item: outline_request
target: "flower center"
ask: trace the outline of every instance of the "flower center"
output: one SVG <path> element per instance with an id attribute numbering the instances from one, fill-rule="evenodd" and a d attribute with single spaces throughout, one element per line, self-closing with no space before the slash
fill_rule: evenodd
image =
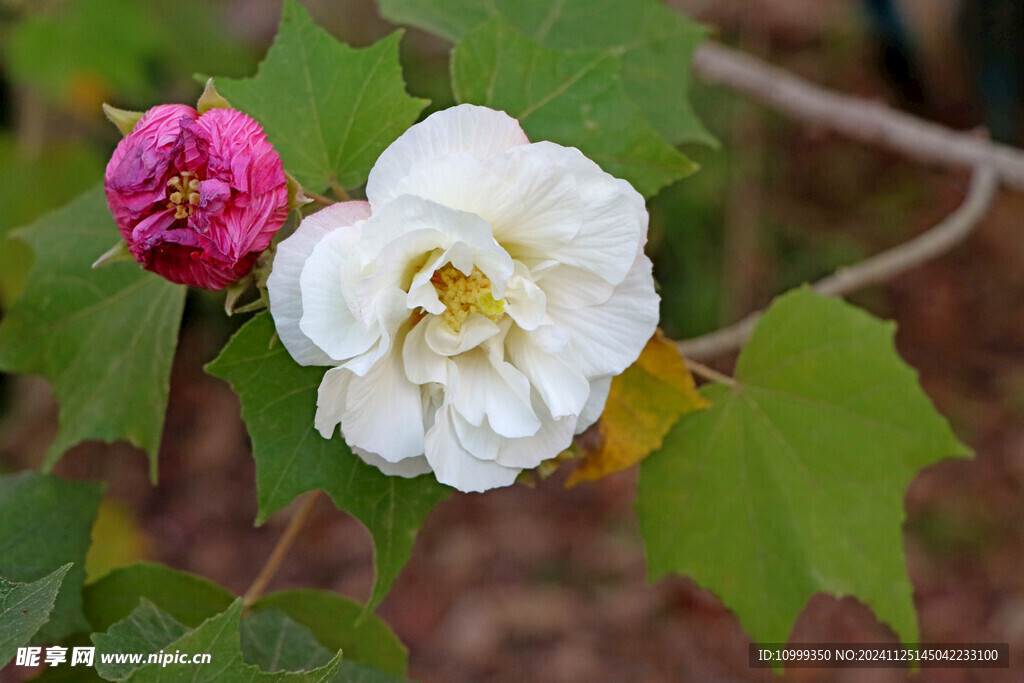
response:
<path id="1" fill-rule="evenodd" d="M 175 211 L 174 219 L 182 219 L 190 216 L 200 200 L 199 181 L 194 172 L 183 171 L 167 181 L 168 195 L 168 201 L 167 208 Z"/>
<path id="2" fill-rule="evenodd" d="M 491 291 L 491 282 L 476 266 L 468 277 L 449 263 L 432 274 L 431 281 L 437 292 L 439 299 L 446 307 L 444 314 L 445 320 L 450 329 L 456 332 L 460 331 L 462 325 L 471 314 L 478 313 L 497 323 L 504 315 L 504 300 L 494 300 Z"/>

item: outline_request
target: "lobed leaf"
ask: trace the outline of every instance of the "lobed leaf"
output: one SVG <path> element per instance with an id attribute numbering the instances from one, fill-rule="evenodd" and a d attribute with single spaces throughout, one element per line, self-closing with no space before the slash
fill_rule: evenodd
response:
<path id="1" fill-rule="evenodd" d="M 89 626 L 83 615 L 82 589 L 85 575 L 84 567 L 85 558 L 90 542 L 90 532 L 102 495 L 102 487 L 97 484 L 65 480 L 33 471 L 0 478 L 0 575 L 12 581 L 39 582 L 69 563 L 73 563 L 58 582 L 60 588 L 47 621 L 39 629 L 34 641 L 52 643 Z"/>
<path id="2" fill-rule="evenodd" d="M 187 627 L 194 627 L 203 621 L 225 610 L 232 604 L 234 597 L 228 590 L 204 578 L 155 563 L 139 563 L 112 571 L 97 581 L 86 586 L 84 593 L 85 614 L 94 632 L 108 631 L 113 624 L 127 618 L 144 599 Z"/>
<path id="3" fill-rule="evenodd" d="M 683 417 L 666 438 L 662 451 L 642 462 L 637 507 L 652 580 L 672 572 L 685 573 L 718 595 L 735 612 L 756 642 L 784 642 L 807 598 L 819 591 L 862 599 L 907 642 L 916 642 L 918 630 L 902 544 L 903 496 L 917 470 L 944 458 L 968 454 L 917 384 L 915 372 L 898 358 L 893 345 L 893 327 L 841 301 L 824 298 L 805 288 L 779 297 L 763 316 L 737 363 L 734 386 L 711 385 L 701 390 L 713 407 Z"/>
<path id="4" fill-rule="evenodd" d="M 240 80 L 217 79 L 217 88 L 234 106 L 257 119 L 281 156 L 286 169 L 306 188 L 319 192 L 335 181 L 345 188 L 363 184 L 372 165 L 384 149 L 413 123 L 427 102 L 407 95 L 398 56 L 399 32 L 365 49 L 351 49 L 314 24 L 307 12 L 294 0 L 284 1 L 279 33 L 254 77 Z"/>
<path id="5" fill-rule="evenodd" d="M 258 524 L 307 490 L 323 489 L 338 507 L 357 517 L 370 531 L 375 549 L 377 576 L 367 610 L 379 604 L 410 555 L 417 531 L 427 513 L 451 491 L 428 475 L 410 479 L 386 476 L 351 453 L 344 441 L 338 436 L 326 441 L 314 430 L 317 390 L 326 368 L 298 366 L 277 339 L 273 321 L 268 313 L 259 314 L 244 325 L 206 370 L 230 383 L 242 403 L 242 414 L 251 436 L 257 471 Z"/>
<path id="6" fill-rule="evenodd" d="M 553 141 L 578 148 L 609 173 L 628 181 L 645 196 L 653 195 L 662 187 L 696 170 L 696 165 L 672 147 L 643 117 L 638 108 L 626 95 L 621 78 L 621 64 L 612 52 L 599 50 L 553 50 L 526 36 L 500 16 L 496 16 L 465 36 L 452 53 L 453 87 L 458 100 L 500 109 L 517 118 L 531 139 Z"/>
<path id="7" fill-rule="evenodd" d="M 189 629 L 147 599 L 143 598 L 136 609 L 123 619 L 113 624 L 104 632 L 93 633 L 91 640 L 99 653 L 106 655 L 146 653 L 156 653 L 184 635 Z M 123 680 L 142 665 L 129 662 L 104 661 L 97 656 L 94 665 L 97 673 L 106 680 Z"/>
<path id="8" fill-rule="evenodd" d="M 65 207 L 12 234 L 30 245 L 35 259 L 24 288 L 0 325 L 0 370 L 41 374 L 51 381 L 60 406 L 60 429 L 45 458 L 45 468 L 51 468 L 69 447 L 87 438 L 108 441 L 123 439 L 148 452 L 152 479 L 156 479 L 157 457 L 169 387 L 169 377 L 184 301 L 185 287 L 174 285 L 132 263 L 117 263 L 93 271 L 90 264 L 120 238 L 107 207 L 102 187 L 85 193 Z"/>
<path id="9" fill-rule="evenodd" d="M 688 95 L 692 56 L 706 32 L 702 27 L 655 0 L 566 0 L 556 3 L 540 0 L 380 0 L 382 14 L 392 21 L 414 25 L 457 42 L 497 14 L 526 36 L 546 47 L 557 51 L 593 50 L 600 51 L 619 64 L 625 93 L 649 124 L 669 143 L 695 142 L 705 144 L 717 144 L 694 113 Z"/>
<path id="10" fill-rule="evenodd" d="M 311 671 L 270 673 L 261 671 L 257 666 L 244 662 L 240 646 L 239 623 L 243 604 L 239 598 L 225 612 L 209 619 L 162 649 L 167 652 L 180 652 L 188 655 L 209 654 L 210 663 L 176 663 L 165 665 L 158 662 L 145 665 L 135 670 L 126 680 L 136 683 L 165 681 L 172 677 L 176 680 L 188 680 L 193 682 L 242 683 L 258 682 L 263 683 L 325 683 L 333 679 L 341 663 L 342 653 L 338 653 L 326 665 Z"/>
<path id="11" fill-rule="evenodd" d="M 58 568 L 46 576 L 33 582 L 12 582 L 0 576 L 0 669 L 14 657 L 18 648 L 26 645 L 49 618 L 54 606 L 63 578 L 73 564 L 69 563 Z"/>
<path id="12" fill-rule="evenodd" d="M 264 671 L 302 671 L 327 664 L 331 659 L 331 652 L 321 645 L 311 631 L 277 609 L 267 609 L 242 620 L 240 627 L 242 652 L 247 662 L 257 664 Z M 342 653 L 344 657 L 333 680 L 337 683 L 395 683 L 406 679 L 376 668 L 363 662 L 353 661 L 351 652 L 345 648 Z M 309 593 L 320 593 L 325 596 L 340 597 L 333 594 L 315 591 Z M 360 611 L 361 606 L 351 602 Z"/>
<path id="13" fill-rule="evenodd" d="M 364 606 L 340 595 L 327 591 L 308 589 L 297 589 L 278 592 L 265 596 L 251 606 L 255 617 L 267 610 L 283 613 L 300 625 L 312 632 L 322 646 L 331 651 L 344 650 L 346 662 L 361 662 L 374 667 L 382 671 L 404 676 L 407 663 L 407 650 L 388 625 L 373 615 L 364 615 Z"/>

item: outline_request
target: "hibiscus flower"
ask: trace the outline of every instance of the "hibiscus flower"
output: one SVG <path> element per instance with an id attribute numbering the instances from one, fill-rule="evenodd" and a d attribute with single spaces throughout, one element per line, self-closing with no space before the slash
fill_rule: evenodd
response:
<path id="1" fill-rule="evenodd" d="M 300 364 L 331 366 L 319 386 L 315 426 L 326 439 L 339 427 L 354 452 L 386 473 L 409 476 L 432 472 L 439 481 L 464 491 L 480 491 L 513 483 L 520 472 L 556 455 L 601 415 L 612 378 L 636 359 L 657 326 L 658 304 L 649 260 L 644 254 L 648 218 L 643 199 L 627 182 L 610 176 L 578 150 L 547 142 L 530 143 L 517 121 L 502 112 L 463 104 L 434 114 L 408 130 L 381 155 L 368 177 L 367 200 L 332 205 L 304 219 L 294 234 L 279 244 L 268 284 L 271 311 L 282 343 Z"/>
<path id="2" fill-rule="evenodd" d="M 281 160 L 257 122 L 240 111 L 216 107 L 201 114 L 187 105 L 159 105 L 147 111 L 117 146 L 105 171 L 105 187 L 108 205 L 133 258 L 144 267 L 173 282 L 217 291 L 247 275 L 261 252 L 266 249 L 289 213 L 287 183 Z"/>

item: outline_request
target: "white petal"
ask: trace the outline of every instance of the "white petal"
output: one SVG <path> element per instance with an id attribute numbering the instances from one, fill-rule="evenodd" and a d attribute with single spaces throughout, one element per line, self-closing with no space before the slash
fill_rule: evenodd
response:
<path id="1" fill-rule="evenodd" d="M 577 150 L 548 142 L 542 142 L 511 150 L 507 156 L 525 158 L 539 166 L 553 169 L 574 181 L 573 211 L 581 227 L 572 239 L 556 247 L 544 245 L 539 248 L 536 241 L 520 241 L 516 233 L 506 233 L 495 226 L 495 237 L 515 258 L 556 259 L 561 263 L 588 269 L 614 285 L 622 281 L 631 266 L 633 254 L 646 243 L 648 216 L 643 199 L 630 184 L 607 173 Z"/>
<path id="2" fill-rule="evenodd" d="M 570 332 L 572 351 L 586 377 L 619 374 L 636 360 L 657 326 L 659 297 L 655 292 L 650 260 L 645 256 L 639 256 L 624 280 L 618 285 L 610 299 L 602 304 L 581 308 L 562 307 L 548 295 L 548 314 L 553 323 Z"/>
<path id="3" fill-rule="evenodd" d="M 481 425 L 485 415 L 494 431 L 505 437 L 518 437 L 532 435 L 539 429 L 540 423 L 531 406 L 529 382 L 525 376 L 508 363 L 500 359 L 491 357 L 481 349 L 474 349 L 453 358 L 458 369 L 458 385 L 454 393 L 453 402 L 459 413 L 472 424 Z"/>
<path id="4" fill-rule="evenodd" d="M 379 360 L 364 376 L 353 376 L 350 382 L 346 402 L 346 408 L 341 420 L 342 430 L 349 445 L 375 453 L 391 463 L 424 453 L 424 431 L 420 387 L 408 381 L 405 375 L 400 352 L 393 351 Z"/>
<path id="5" fill-rule="evenodd" d="M 442 267 L 447 260 L 446 256 L 447 252 L 443 252 L 439 249 L 435 249 L 427 259 L 423 266 L 413 277 L 408 291 L 407 306 L 412 309 L 423 308 L 427 313 L 442 314 L 446 308 L 439 298 L 436 289 L 431 281 L 434 272 Z"/>
<path id="6" fill-rule="evenodd" d="M 462 153 L 482 158 L 529 142 L 517 121 L 503 112 L 473 105 L 464 104 L 437 112 L 410 128 L 383 152 L 370 172 L 366 190 L 369 201 L 376 207 L 393 197 L 390 193 L 393 186 L 415 166 L 446 155 Z"/>
<path id="7" fill-rule="evenodd" d="M 409 380 L 417 384 L 424 384 L 433 382 L 448 385 L 448 365 L 450 361 L 443 355 L 438 354 L 430 348 L 425 340 L 425 331 L 428 326 L 428 320 L 422 320 L 417 325 L 413 326 L 405 339 L 402 350 L 405 373 Z"/>
<path id="8" fill-rule="evenodd" d="M 331 365 L 335 361 L 311 341 L 298 327 L 303 312 L 300 285 L 300 276 L 306 261 L 319 241 L 331 231 L 354 224 L 369 217 L 370 209 L 368 202 L 352 201 L 335 204 L 305 218 L 292 235 L 281 242 L 277 247 L 272 270 L 267 282 L 271 313 L 280 339 L 293 358 L 302 365 Z"/>
<path id="9" fill-rule="evenodd" d="M 447 250 L 441 264 L 449 262 L 468 275 L 475 265 L 490 278 L 495 297 L 503 296 L 505 282 L 515 272 L 512 259 L 493 238 L 490 226 L 477 215 L 453 209 L 418 197 L 403 195 L 381 208 L 364 224 L 360 244 L 362 262 L 367 265 L 377 263 L 377 273 L 359 283 L 359 301 L 361 307 L 372 307 L 372 300 L 383 288 L 394 287 L 408 289 L 435 248 Z"/>
<path id="10" fill-rule="evenodd" d="M 377 342 L 364 352 L 343 363 L 342 366 L 351 370 L 356 374 L 362 376 L 366 374 L 374 364 L 392 348 L 392 339 L 399 331 L 401 325 L 409 320 L 409 312 L 405 304 L 406 295 L 401 289 L 393 288 L 383 292 L 375 301 L 375 308 L 370 312 L 373 316 L 374 326 L 381 332 Z"/>
<path id="11" fill-rule="evenodd" d="M 512 328 L 506 338 L 506 347 L 513 365 L 524 374 L 540 395 L 552 416 L 556 418 L 579 414 L 587 400 L 590 392 L 590 385 L 569 354 L 555 354 L 545 350 L 531 340 L 531 334 L 517 328 Z"/>
<path id="12" fill-rule="evenodd" d="M 520 328 L 527 330 L 534 330 L 544 321 L 546 310 L 546 296 L 543 290 L 533 282 L 532 276 L 528 269 L 518 260 L 515 264 L 515 272 L 509 280 L 507 289 L 504 296 L 505 310 Z"/>
<path id="13" fill-rule="evenodd" d="M 546 294 L 546 304 L 562 308 L 578 309 L 604 303 L 612 296 L 615 286 L 587 270 L 567 265 L 558 265 L 547 269 L 536 278 L 536 282 Z"/>
<path id="14" fill-rule="evenodd" d="M 329 439 L 333 436 L 335 429 L 341 421 L 346 409 L 349 386 L 353 373 L 344 368 L 333 368 L 325 373 L 318 388 L 317 403 L 317 408 L 314 421 L 314 426 L 325 439 Z"/>
<path id="15" fill-rule="evenodd" d="M 603 412 L 609 393 L 612 376 L 608 375 L 592 379 L 590 383 L 590 395 L 579 416 L 575 430 L 577 434 L 581 433 L 597 421 Z"/>
<path id="16" fill-rule="evenodd" d="M 493 461 L 487 461 L 476 458 L 461 445 L 452 420 L 453 406 L 445 405 L 437 411 L 435 424 L 427 433 L 425 439 L 426 450 L 425 455 L 438 481 L 464 492 L 480 492 L 494 488 L 508 486 L 514 483 L 522 468 L 505 467 Z"/>
<path id="17" fill-rule="evenodd" d="M 486 419 L 478 426 L 472 425 L 456 411 L 451 411 L 451 418 L 457 435 L 464 449 L 478 459 L 494 461 L 497 457 L 503 442 L 508 440 L 493 431 Z"/>
<path id="18" fill-rule="evenodd" d="M 324 236 L 314 247 L 305 264 L 300 277 L 302 316 L 299 322 L 300 330 L 330 357 L 339 361 L 364 352 L 380 337 L 379 326 L 366 326 L 356 318 L 346 298 L 346 289 L 351 290 L 359 273 L 357 264 L 359 239 L 359 227 L 355 225 L 336 230 Z"/>
<path id="19" fill-rule="evenodd" d="M 478 346 L 487 340 L 500 333 L 500 328 L 494 322 L 479 314 L 473 314 L 466 319 L 458 332 L 454 332 L 447 324 L 443 317 L 437 316 L 431 316 L 422 321 L 417 327 L 424 326 L 424 340 L 431 350 L 438 354 L 445 356 L 455 356 Z"/>
<path id="20" fill-rule="evenodd" d="M 570 446 L 572 441 L 576 420 L 575 416 L 553 419 L 539 403 L 539 398 L 535 403 L 535 409 L 542 422 L 541 428 L 532 436 L 503 440 L 497 459 L 498 464 L 511 467 L 533 468 L 545 460 L 553 458 Z"/>
<path id="21" fill-rule="evenodd" d="M 383 473 L 390 476 L 397 476 L 405 478 L 411 478 L 431 472 L 431 466 L 424 456 L 417 456 L 404 459 L 396 463 L 391 463 L 377 455 L 354 447 L 352 451 L 366 463 L 377 468 Z"/>
<path id="22" fill-rule="evenodd" d="M 544 253 L 564 245 L 581 231 L 583 209 L 580 205 L 580 192 L 575 178 L 540 155 L 526 154 L 533 145 L 527 145 L 482 161 L 464 154 L 441 158 L 413 169 L 395 188 L 396 193 L 419 196 L 439 204 L 480 216 L 493 228 L 495 238 L 517 258 L 525 253 L 542 259 Z"/>

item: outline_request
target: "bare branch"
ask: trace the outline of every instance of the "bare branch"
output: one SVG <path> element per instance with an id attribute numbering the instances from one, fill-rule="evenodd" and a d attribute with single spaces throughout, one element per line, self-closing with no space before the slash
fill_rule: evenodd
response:
<path id="1" fill-rule="evenodd" d="M 838 296 L 872 284 L 880 283 L 942 254 L 964 239 L 987 213 L 997 188 L 997 172 L 990 166 L 976 168 L 964 201 L 957 210 L 931 229 L 911 240 L 850 267 L 843 268 L 812 285 L 815 291 L 830 296 Z M 749 337 L 761 313 L 756 311 L 729 327 L 695 338 L 676 343 L 680 351 L 687 359 L 704 359 L 740 348 Z"/>
<path id="2" fill-rule="evenodd" d="M 971 169 L 983 165 L 991 165 L 1005 186 L 1024 192 L 1024 151 L 982 139 L 969 132 L 958 132 L 892 109 L 882 104 L 828 91 L 750 56 L 715 43 L 705 42 L 695 53 L 693 63 L 694 72 L 707 83 L 726 87 L 797 119 L 839 132 L 861 142 L 884 147 L 918 161 L 959 168 Z"/>

